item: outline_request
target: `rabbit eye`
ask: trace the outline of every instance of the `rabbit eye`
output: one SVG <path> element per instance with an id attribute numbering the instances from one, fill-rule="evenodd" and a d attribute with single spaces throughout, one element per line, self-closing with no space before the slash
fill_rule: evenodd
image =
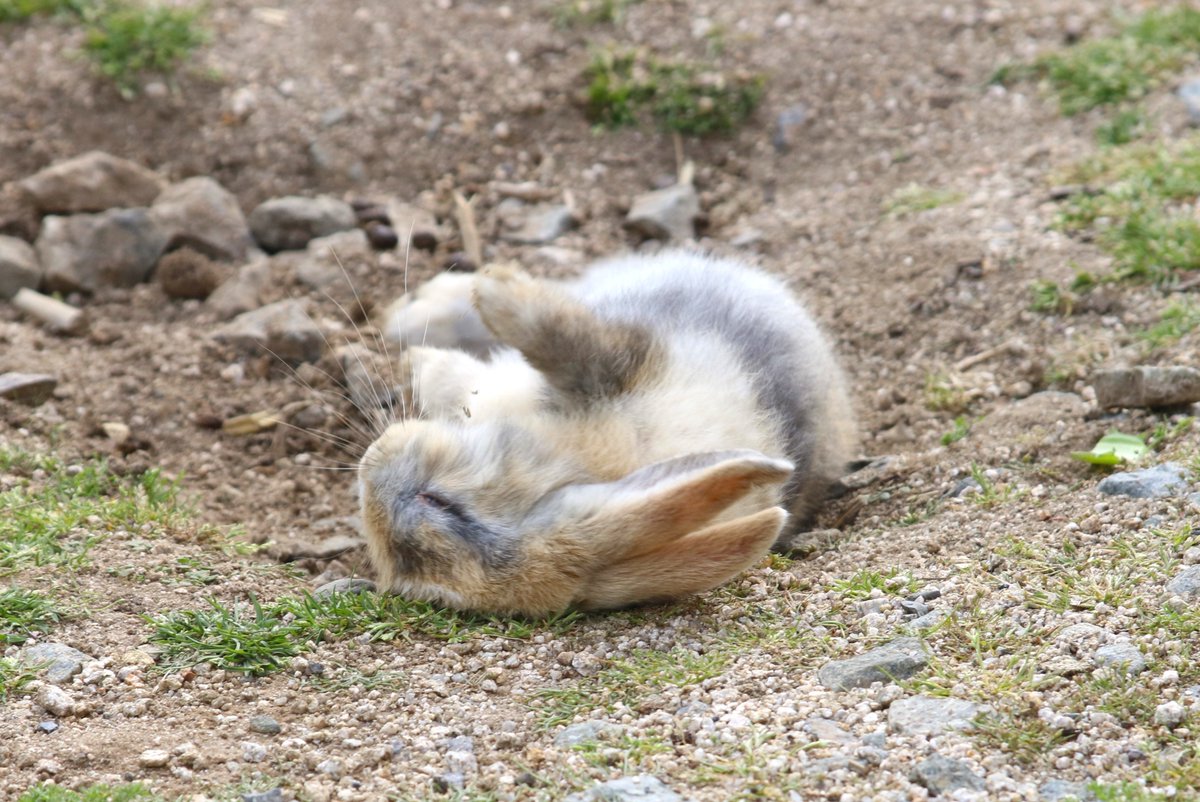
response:
<path id="1" fill-rule="evenodd" d="M 426 491 L 420 493 L 416 496 L 420 501 L 427 505 L 436 509 L 443 510 L 454 511 L 454 505 L 448 500 L 438 494 Z"/>

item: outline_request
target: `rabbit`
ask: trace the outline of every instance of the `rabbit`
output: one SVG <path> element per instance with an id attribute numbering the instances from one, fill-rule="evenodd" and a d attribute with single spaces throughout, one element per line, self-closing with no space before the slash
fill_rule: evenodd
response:
<path id="1" fill-rule="evenodd" d="M 443 274 L 391 307 L 384 329 L 410 334 L 435 332 L 438 348 L 406 342 L 398 366 L 405 383 L 396 391 L 403 412 L 365 451 L 359 469 L 360 504 L 370 558 L 383 590 L 464 610 L 533 616 L 661 602 L 715 588 L 760 560 L 784 533 L 807 521 L 846 463 L 856 435 L 844 378 L 825 337 L 782 282 L 746 265 L 686 251 L 671 251 L 652 256 L 625 256 L 598 263 L 574 281 L 540 280 L 511 266 L 494 266 L 472 275 Z M 463 332 L 468 351 L 452 347 Z"/>

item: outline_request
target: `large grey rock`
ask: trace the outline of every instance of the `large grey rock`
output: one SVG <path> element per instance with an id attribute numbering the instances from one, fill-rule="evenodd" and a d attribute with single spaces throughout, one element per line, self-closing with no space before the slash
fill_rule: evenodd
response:
<path id="1" fill-rule="evenodd" d="M 1099 492 L 1106 495 L 1126 496 L 1136 498 L 1164 498 L 1183 494 L 1188 488 L 1187 471 L 1182 465 L 1175 463 L 1165 463 L 1148 468 L 1114 474 L 1103 479 L 1096 487 Z"/>
<path id="2" fill-rule="evenodd" d="M 306 252 L 295 269 L 296 277 L 303 283 L 316 289 L 323 289 L 335 284 L 348 285 L 351 266 L 373 260 L 373 250 L 364 231 L 354 228 L 311 240 L 306 247 Z"/>
<path id="3" fill-rule="evenodd" d="M 1102 407 L 1160 407 L 1192 404 L 1200 401 L 1200 370 L 1189 367 L 1176 366 L 1172 367 L 1139 366 L 1137 367 L 1102 370 L 1092 375 L 1092 383 L 1098 404 Z"/>
<path id="4" fill-rule="evenodd" d="M 945 795 L 961 789 L 973 791 L 985 791 L 985 781 L 972 771 L 968 765 L 961 761 L 935 754 L 916 765 L 913 771 L 913 781 L 926 788 L 934 795 Z"/>
<path id="5" fill-rule="evenodd" d="M 662 240 L 686 241 L 693 238 L 695 233 L 694 222 L 700 211 L 699 199 L 693 185 L 684 183 L 636 196 L 624 222 L 627 227 L 647 237 Z"/>
<path id="6" fill-rule="evenodd" d="M 891 729 L 900 733 L 912 735 L 936 735 L 953 729 L 958 730 L 971 728 L 973 720 L 984 709 L 979 705 L 970 701 L 948 697 L 934 697 L 920 695 L 895 701 L 888 709 L 888 724 Z"/>
<path id="7" fill-rule="evenodd" d="M 33 406 L 39 406 L 49 399 L 57 385 L 57 380 L 54 376 L 43 374 L 29 374 L 12 372 L 0 374 L 0 398 Z"/>
<path id="8" fill-rule="evenodd" d="M 1039 798 L 1044 802 L 1093 802 L 1097 799 L 1085 783 L 1053 779 L 1042 784 L 1038 789 Z"/>
<path id="9" fill-rule="evenodd" d="M 851 658 L 829 662 L 818 671 L 818 679 L 823 686 L 836 690 L 843 690 L 867 686 L 875 682 L 887 682 L 912 676 L 929 662 L 924 644 L 918 638 L 899 638 L 891 642 Z"/>
<path id="10" fill-rule="evenodd" d="M 43 213 L 62 213 L 97 212 L 120 207 L 139 207 L 149 205 L 163 189 L 165 182 L 155 173 L 132 162 L 98 151 L 93 151 L 46 168 L 18 182 L 18 186 L 30 196 L 35 206 Z"/>
<path id="11" fill-rule="evenodd" d="M 289 298 L 240 315 L 214 332 L 213 336 L 216 340 L 233 346 L 249 354 L 258 354 L 266 351 L 286 362 L 315 362 L 320 358 L 324 341 L 322 333 L 309 316 L 303 301 Z"/>
<path id="12" fill-rule="evenodd" d="M 14 296 L 19 289 L 26 288 L 36 289 L 41 282 L 42 270 L 33 247 L 23 240 L 18 238 L 0 235 L 0 299 L 8 299 Z"/>
<path id="13" fill-rule="evenodd" d="M 529 207 L 515 199 L 507 199 L 500 204 L 500 215 L 504 229 L 501 234 L 502 239 L 519 244 L 541 245 L 551 242 L 569 231 L 574 225 L 574 218 L 569 208 L 561 204 L 539 204 Z"/>
<path id="14" fill-rule="evenodd" d="M 213 259 L 242 262 L 253 242 L 247 222 L 235 196 L 210 177 L 193 177 L 166 188 L 155 200 L 150 213 L 168 237 L 168 249 L 189 247 Z"/>
<path id="15" fill-rule="evenodd" d="M 357 218 L 351 206 L 340 200 L 326 196 L 311 198 L 296 196 L 287 196 L 266 201 L 253 210 L 249 218 L 249 226 L 255 239 L 263 249 L 271 252 L 283 250 L 296 250 L 304 248 L 311 240 L 356 227 Z"/>
<path id="16" fill-rule="evenodd" d="M 95 215 L 49 216 L 45 218 L 36 246 L 39 259 L 45 272 L 45 284 L 48 290 L 64 292 L 89 292 L 108 287 L 131 287 L 145 280 L 165 250 L 167 239 L 163 231 L 144 208 L 115 209 Z"/>
<path id="17" fill-rule="evenodd" d="M 270 263 L 265 259 L 261 259 L 243 266 L 232 276 L 219 285 L 207 299 L 206 304 L 222 319 L 227 320 L 243 313 L 259 308 L 262 302 L 261 294 L 270 276 Z"/>
<path id="18" fill-rule="evenodd" d="M 67 682 L 82 670 L 83 663 L 95 659 L 90 656 L 68 645 L 56 642 L 49 642 L 26 647 L 21 654 L 21 661 L 28 665 L 45 665 L 44 676 L 47 681 L 56 684 L 61 684 Z"/>
<path id="19" fill-rule="evenodd" d="M 682 797 L 656 778 L 649 775 L 638 775 L 620 778 L 599 784 L 585 791 L 567 796 L 565 802 L 684 802 Z"/>
<path id="20" fill-rule="evenodd" d="M 1103 646 L 1097 649 L 1094 655 L 1094 660 L 1097 666 L 1105 667 L 1109 666 L 1117 668 L 1129 675 L 1137 675 L 1146 669 L 1146 660 L 1136 645 L 1129 641 L 1124 640 Z"/>
<path id="21" fill-rule="evenodd" d="M 1183 596 L 1191 596 L 1200 594 L 1200 565 L 1192 565 L 1186 567 L 1167 583 L 1166 590 L 1171 594 Z"/>
<path id="22" fill-rule="evenodd" d="M 554 744 L 559 747 L 568 748 L 598 740 L 605 736 L 620 734 L 624 728 L 611 722 L 592 720 L 568 726 L 554 737 Z"/>

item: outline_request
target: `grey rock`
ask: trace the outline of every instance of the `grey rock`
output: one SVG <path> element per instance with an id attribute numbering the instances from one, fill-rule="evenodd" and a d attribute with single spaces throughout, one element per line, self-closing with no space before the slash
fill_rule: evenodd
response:
<path id="1" fill-rule="evenodd" d="M 241 796 L 242 802 L 283 802 L 284 798 L 281 789 L 277 787 L 266 791 L 246 793 Z"/>
<path id="2" fill-rule="evenodd" d="M 315 766 L 315 770 L 320 773 L 327 775 L 335 779 L 341 778 L 342 770 L 342 765 L 340 761 L 334 758 L 330 758 L 320 762 Z"/>
<path id="3" fill-rule="evenodd" d="M 803 726 L 804 731 L 821 741 L 833 743 L 848 743 L 854 740 L 854 736 L 835 722 L 828 719 L 813 716 L 806 720 Z"/>
<path id="4" fill-rule="evenodd" d="M 456 772 L 447 772 L 440 775 L 434 779 L 434 789 L 440 793 L 445 793 L 452 789 L 459 790 L 465 787 L 465 778 L 463 774 Z"/>
<path id="5" fill-rule="evenodd" d="M 942 591 L 936 586 L 930 585 L 920 590 L 917 594 L 918 597 L 926 601 L 931 601 L 941 597 Z"/>
<path id="6" fill-rule="evenodd" d="M 1172 594 L 1182 596 L 1192 596 L 1200 593 L 1200 565 L 1190 565 L 1181 571 L 1167 583 L 1166 590 Z"/>
<path id="7" fill-rule="evenodd" d="M 57 379 L 53 376 L 42 374 L 13 373 L 0 374 L 0 398 L 36 407 L 40 405 L 50 398 L 57 385 Z"/>
<path id="8" fill-rule="evenodd" d="M 683 798 L 655 777 L 648 775 L 636 775 L 616 779 L 599 784 L 585 791 L 567 796 L 565 802 L 683 802 Z"/>
<path id="9" fill-rule="evenodd" d="M 694 238 L 694 222 L 700 211 L 699 198 L 692 184 L 678 184 L 640 195 L 635 198 L 625 221 L 627 227 L 649 238 L 670 241 L 685 241 Z"/>
<path id="10" fill-rule="evenodd" d="M 37 254 L 44 270 L 45 285 L 49 291 L 72 292 L 92 292 L 103 287 L 131 287 L 145 280 L 165 250 L 167 241 L 165 234 L 144 208 L 113 209 L 96 215 L 46 216 L 36 244 Z"/>
<path id="11" fill-rule="evenodd" d="M 983 491 L 982 485 L 973 477 L 968 477 L 959 480 L 945 495 L 951 498 L 958 498 L 980 493 Z"/>
<path id="12" fill-rule="evenodd" d="M 18 186 L 28 195 L 42 213 L 64 213 L 97 212 L 119 207 L 136 207 L 149 205 L 160 193 L 165 183 L 158 175 L 132 162 L 98 151 L 94 151 L 53 165 L 18 182 Z"/>
<path id="13" fill-rule="evenodd" d="M 226 320 L 261 307 L 262 290 L 270 276 L 270 266 L 267 260 L 261 259 L 243 266 L 231 277 L 218 286 L 207 299 L 206 304 L 222 319 Z"/>
<path id="14" fill-rule="evenodd" d="M 248 727 L 252 732 L 271 735 L 278 734 L 281 732 L 281 726 L 277 720 L 270 716 L 264 715 L 259 715 L 250 719 Z"/>
<path id="15" fill-rule="evenodd" d="M 475 750 L 474 741 L 472 737 L 468 736 L 455 736 L 447 740 L 446 748 L 448 752 L 464 752 L 473 754 Z"/>
<path id="16" fill-rule="evenodd" d="M 877 732 L 868 734 L 861 739 L 863 744 L 871 748 L 882 750 L 886 747 L 886 734 L 881 732 Z"/>
<path id="17" fill-rule="evenodd" d="M 252 741 L 241 742 L 242 751 L 241 756 L 242 761 L 248 763 L 258 763 L 262 762 L 266 759 L 268 752 L 267 748 L 263 745 Z"/>
<path id="18" fill-rule="evenodd" d="M 895 701 L 888 709 L 888 725 L 894 732 L 910 735 L 936 735 L 951 730 L 960 730 L 970 728 L 972 721 L 983 710 L 981 706 L 970 701 L 948 697 L 934 697 L 919 695 Z"/>
<path id="19" fill-rule="evenodd" d="M 375 592 L 377 588 L 376 584 L 369 580 L 358 578 L 346 577 L 323 584 L 313 592 L 314 597 L 320 598 L 340 593 L 355 594 L 367 592 Z"/>
<path id="20" fill-rule="evenodd" d="M 984 791 L 985 785 L 983 779 L 973 772 L 965 762 L 935 754 L 917 765 L 913 771 L 913 781 L 926 788 L 934 795 L 943 795 L 962 789 L 973 791 Z"/>
<path id="21" fill-rule="evenodd" d="M 1136 498 L 1162 498 L 1181 495 L 1188 490 L 1187 471 L 1183 466 L 1176 463 L 1165 463 L 1148 468 L 1114 474 L 1103 479 L 1096 487 L 1099 492 L 1106 495 L 1125 496 Z"/>
<path id="22" fill-rule="evenodd" d="M 308 315 L 303 301 L 291 299 L 281 301 L 241 314 L 214 332 L 213 336 L 217 341 L 225 343 L 251 354 L 258 354 L 264 349 L 285 362 L 315 362 L 320 358 L 324 341 L 322 333 Z"/>
<path id="23" fill-rule="evenodd" d="M 1086 783 L 1071 782 L 1063 780 L 1055 779 L 1043 783 L 1038 789 L 1039 798 L 1045 802 L 1095 802 L 1096 797 L 1088 788 Z"/>
<path id="24" fill-rule="evenodd" d="M 1186 720 L 1188 713 L 1187 709 L 1177 701 L 1171 700 L 1157 705 L 1154 714 L 1154 723 L 1158 725 L 1170 728 L 1174 728 L 1179 726 Z"/>
<path id="25" fill-rule="evenodd" d="M 916 617 L 918 618 L 929 613 L 930 608 L 921 598 L 900 600 L 898 603 L 905 615 Z"/>
<path id="26" fill-rule="evenodd" d="M 849 771 L 858 774 L 867 774 L 868 767 L 866 763 L 845 754 L 835 754 L 830 757 L 814 760 L 805 765 L 803 770 L 807 774 L 818 777 L 830 774 L 836 771 Z"/>
<path id="27" fill-rule="evenodd" d="M 75 703 L 70 694 L 53 684 L 43 684 L 36 692 L 34 698 L 35 702 L 51 715 L 60 718 L 72 715 L 75 709 Z"/>
<path id="28" fill-rule="evenodd" d="M 34 248 L 22 239 L 0 235 L 0 299 L 10 299 L 22 288 L 37 289 L 42 279 L 42 270 Z"/>
<path id="29" fill-rule="evenodd" d="M 554 745 L 563 748 L 571 748 L 581 744 L 595 741 L 607 736 L 618 735 L 623 732 L 624 728 L 611 722 L 592 720 L 568 726 L 554 737 Z"/>
<path id="30" fill-rule="evenodd" d="M 1129 368 L 1111 369 L 1098 371 L 1091 377 L 1098 404 L 1102 407 L 1159 407 L 1191 404 L 1200 401 L 1200 369 L 1178 366 L 1170 367 L 1139 366 Z"/>
<path id="31" fill-rule="evenodd" d="M 242 262 L 253 243 L 247 222 L 235 196 L 210 177 L 199 176 L 169 186 L 156 198 L 150 211 L 151 215 L 167 235 L 169 249 L 189 247 L 213 259 Z"/>
<path id="32" fill-rule="evenodd" d="M 254 237 L 261 247 L 268 251 L 293 250 L 304 248 L 311 240 L 355 227 L 357 220 L 352 207 L 340 200 L 326 196 L 311 198 L 290 196 L 269 200 L 255 208 L 249 216 L 249 226 Z"/>
<path id="33" fill-rule="evenodd" d="M 1178 88 L 1177 93 L 1184 105 L 1192 125 L 1200 127 L 1200 76 L 1187 79 Z"/>
<path id="34" fill-rule="evenodd" d="M 909 630 L 916 632 L 920 632 L 935 628 L 942 623 L 949 617 L 949 613 L 945 610 L 939 609 L 934 609 L 929 612 L 906 623 L 906 625 Z"/>
<path id="35" fill-rule="evenodd" d="M 1128 675 L 1136 675 L 1145 670 L 1146 666 L 1145 658 L 1135 644 L 1129 641 L 1120 641 L 1100 647 L 1094 654 L 1094 660 L 1097 666 L 1105 667 L 1109 666 L 1121 669 Z"/>
<path id="36" fill-rule="evenodd" d="M 68 681 L 82 670 L 83 663 L 95 659 L 90 656 L 65 644 L 54 642 L 49 642 L 27 647 L 23 651 L 21 657 L 23 663 L 31 665 L 47 664 L 43 674 L 47 681 L 60 685 Z"/>
<path id="37" fill-rule="evenodd" d="M 929 662 L 924 644 L 918 638 L 900 638 L 854 657 L 830 662 L 818 670 L 818 679 L 822 685 L 835 691 L 868 686 L 874 682 L 887 682 L 912 676 Z"/>
<path id="38" fill-rule="evenodd" d="M 794 147 L 797 133 L 809 120 L 809 109 L 805 104 L 799 103 L 781 110 L 776 118 L 776 122 L 772 137 L 772 143 L 777 152 L 786 153 Z"/>
<path id="39" fill-rule="evenodd" d="M 47 720 L 39 723 L 36 728 L 40 732 L 47 734 L 55 732 L 60 726 L 55 720 Z"/>
<path id="40" fill-rule="evenodd" d="M 355 228 L 311 240 L 306 247 L 306 252 L 296 269 L 296 277 L 305 284 L 316 289 L 322 289 L 339 282 L 347 286 L 347 278 L 351 266 L 372 260 L 373 252 L 365 231 Z"/>
<path id="41" fill-rule="evenodd" d="M 504 229 L 501 234 L 501 238 L 509 242 L 520 244 L 537 245 L 549 243 L 566 233 L 573 227 L 575 220 L 569 208 L 561 204 L 539 204 L 529 207 L 515 199 L 510 198 L 501 203 L 499 211 Z"/>

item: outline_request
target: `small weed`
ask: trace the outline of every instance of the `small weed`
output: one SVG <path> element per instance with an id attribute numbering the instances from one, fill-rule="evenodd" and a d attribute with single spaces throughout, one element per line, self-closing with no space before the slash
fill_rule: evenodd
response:
<path id="1" fill-rule="evenodd" d="M 586 115 L 593 123 L 608 128 L 637 124 L 647 110 L 664 130 L 700 136 L 731 132 L 751 115 L 761 99 L 764 84 L 760 77 L 731 77 L 704 65 L 658 61 L 631 51 L 620 52 L 606 51 L 595 54 L 584 75 L 589 84 L 586 93 Z"/>
<path id="2" fill-rule="evenodd" d="M 85 0 L 0 0 L 0 23 L 24 21 L 35 16 L 45 16 L 66 13 L 79 14 Z"/>
<path id="3" fill-rule="evenodd" d="M 1067 735 L 1051 726 L 1041 719 L 1032 710 L 1021 714 L 987 714 L 977 717 L 972 723 L 971 735 L 987 747 L 1001 750 L 1024 764 L 1032 764 L 1045 759 L 1051 749 L 1067 740 Z"/>
<path id="4" fill-rule="evenodd" d="M 1087 788 L 1096 798 L 1100 802 L 1160 802 L 1165 798 L 1171 798 L 1164 794 L 1156 792 L 1142 785 L 1132 782 L 1112 784 L 1090 783 Z"/>
<path id="5" fill-rule="evenodd" d="M 590 25 L 615 24 L 621 22 L 628 8 L 641 2 L 641 0 L 567 0 L 554 9 L 553 16 L 558 27 L 570 28 Z"/>
<path id="6" fill-rule="evenodd" d="M 892 569 L 882 573 L 863 568 L 847 579 L 835 581 L 831 589 L 849 599 L 865 599 L 870 597 L 873 591 L 877 590 L 895 594 L 905 594 L 914 592 L 919 584 L 909 575 L 903 575 L 898 570 Z"/>
<path id="7" fill-rule="evenodd" d="M 1143 113 L 1139 109 L 1133 108 L 1121 111 L 1110 120 L 1098 126 L 1096 133 L 1096 139 L 1099 145 L 1112 147 L 1127 144 L 1144 135 L 1147 129 L 1147 121 Z"/>
<path id="8" fill-rule="evenodd" d="M 312 680 L 312 685 L 322 691 L 345 690 L 355 686 L 365 691 L 377 689 L 388 690 L 396 690 L 405 687 L 407 678 L 403 671 L 381 670 L 368 673 L 352 666 L 343 666 L 333 671 L 327 670 L 325 674 Z"/>
<path id="9" fill-rule="evenodd" d="M 49 631 L 50 627 L 58 621 L 59 614 L 52 600 L 35 592 L 13 587 L 0 592 L 0 646 L 23 644 L 33 633 Z"/>
<path id="10" fill-rule="evenodd" d="M 96 785 L 77 791 L 69 790 L 57 785 L 39 785 L 29 789 L 18 798 L 17 802 L 165 802 L 165 798 L 154 793 L 139 783 L 118 786 Z"/>
<path id="11" fill-rule="evenodd" d="M 1031 300 L 1030 309 L 1041 314 L 1055 314 L 1070 315 L 1073 306 L 1069 294 L 1065 293 L 1057 282 L 1045 279 L 1040 279 L 1033 282 L 1030 286 Z"/>
<path id="12" fill-rule="evenodd" d="M 265 609 L 255 600 L 249 605 L 227 607 L 212 599 L 209 610 L 174 612 L 150 620 L 154 631 L 149 639 L 163 647 L 162 667 L 171 672 L 205 661 L 217 668 L 259 675 L 282 669 L 288 659 L 299 654 L 304 641 L 302 628 L 284 620 L 275 609 Z"/>
<path id="13" fill-rule="evenodd" d="M 101 73 L 114 81 L 122 92 L 128 94 L 134 90 L 137 78 L 144 73 L 170 74 L 197 48 L 207 41 L 207 35 L 198 24 L 200 13 L 199 9 L 179 8 L 164 6 L 144 6 L 123 0 L 112 0 L 100 4 L 96 11 L 85 15 L 85 33 L 84 50 L 97 65 Z"/>
<path id="14" fill-rule="evenodd" d="M 890 522 L 893 526 L 904 527 L 913 526 L 928 520 L 935 516 L 943 508 L 941 499 L 933 498 L 918 506 L 913 506 L 903 515 Z"/>
<path id="15" fill-rule="evenodd" d="M 1189 301 L 1173 302 L 1163 311 L 1158 322 L 1136 335 L 1145 345 L 1148 350 L 1153 351 L 1173 344 L 1200 325 L 1200 306 Z"/>
<path id="16" fill-rule="evenodd" d="M 643 762 L 654 755 L 672 751 L 672 747 L 657 735 L 649 734 L 638 737 L 623 732 L 620 737 L 611 743 L 602 741 L 588 741 L 577 745 L 572 749 L 584 755 L 589 764 L 600 767 L 619 765 L 623 773 L 627 773 L 642 766 Z"/>
<path id="17" fill-rule="evenodd" d="M 24 688 L 36 678 L 38 666 L 30 666 L 15 658 L 0 658 L 0 703 L 6 702 L 9 696 L 21 693 Z"/>
<path id="18" fill-rule="evenodd" d="M 927 375 L 925 385 L 925 407 L 931 411 L 941 411 L 955 413 L 961 413 L 966 411 L 970 404 L 970 396 L 967 390 L 947 374 L 938 373 Z"/>
<path id="19" fill-rule="evenodd" d="M 960 415 L 955 418 L 953 429 L 943 434 L 940 441 L 943 446 L 948 446 L 965 438 L 970 431 L 972 422 L 968 416 Z"/>
<path id="20" fill-rule="evenodd" d="M 1145 439 L 1146 444 L 1150 450 L 1160 450 L 1165 446 L 1173 442 L 1183 435 L 1192 430 L 1196 419 L 1191 416 L 1184 416 L 1174 422 L 1166 421 L 1160 422 Z"/>
<path id="21" fill-rule="evenodd" d="M 982 507 L 989 508 L 999 505 L 1014 497 L 1013 487 L 1006 485 L 998 488 L 993 481 L 987 476 L 984 468 L 973 464 L 971 470 L 972 477 L 980 487 L 979 491 L 968 496 L 973 502 Z"/>
<path id="22" fill-rule="evenodd" d="M 890 216 L 896 217 L 933 209 L 960 202 L 964 196 L 956 191 L 923 186 L 914 182 L 894 191 L 883 205 L 884 212 Z"/>

